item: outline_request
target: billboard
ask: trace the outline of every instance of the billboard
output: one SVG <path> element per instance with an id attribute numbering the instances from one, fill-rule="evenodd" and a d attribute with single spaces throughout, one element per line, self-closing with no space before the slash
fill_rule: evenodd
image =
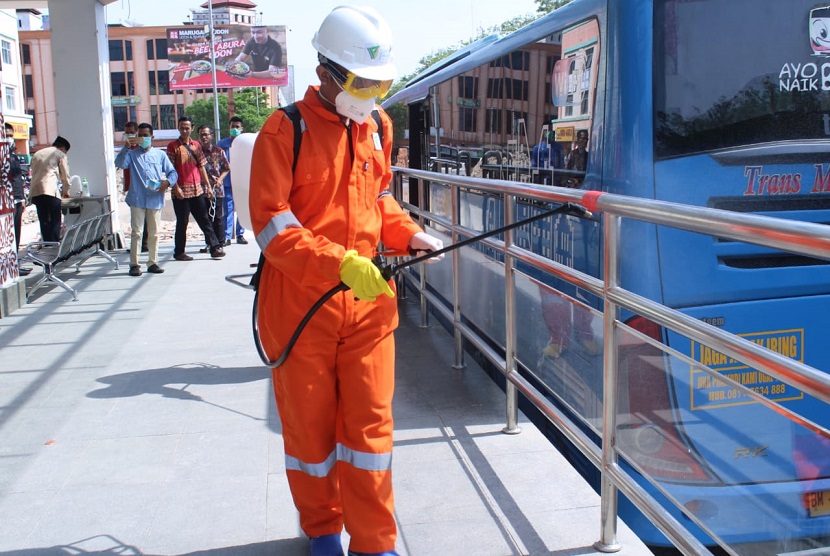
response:
<path id="1" fill-rule="evenodd" d="M 277 86 L 288 86 L 288 80 L 285 26 L 264 26 L 218 25 L 214 27 L 214 42 L 217 88 L 227 88 Z M 212 77 L 211 48 L 208 38 L 209 33 L 204 27 L 188 26 L 167 29 L 167 56 L 170 63 L 169 84 L 171 90 L 208 89 L 213 87 Z"/>

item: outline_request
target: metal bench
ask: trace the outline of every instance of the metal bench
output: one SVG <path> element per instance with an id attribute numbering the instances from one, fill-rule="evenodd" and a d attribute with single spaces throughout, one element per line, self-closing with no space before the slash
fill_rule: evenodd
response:
<path id="1" fill-rule="evenodd" d="M 108 254 L 104 249 L 103 243 L 107 235 L 111 213 L 106 213 L 76 223 L 68 228 L 60 242 L 32 242 L 28 244 L 24 258 L 43 268 L 43 274 L 38 280 L 27 292 L 27 298 L 47 282 L 53 282 L 72 294 L 74 302 L 78 300 L 78 292 L 56 275 L 64 267 L 74 264 L 76 268 L 76 272 L 80 272 L 80 266 L 94 255 L 100 255 L 114 264 L 116 271 L 119 267 L 119 263 Z"/>

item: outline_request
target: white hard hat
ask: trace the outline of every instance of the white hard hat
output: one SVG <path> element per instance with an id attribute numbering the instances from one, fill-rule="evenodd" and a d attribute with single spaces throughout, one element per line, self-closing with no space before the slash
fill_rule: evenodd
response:
<path id="1" fill-rule="evenodd" d="M 381 81 L 395 79 L 396 69 L 393 63 L 392 52 L 392 35 L 389 26 L 376 10 L 368 7 L 340 6 L 335 8 L 324 20 L 312 40 L 312 45 L 321 55 L 358 76 L 368 79 Z"/>

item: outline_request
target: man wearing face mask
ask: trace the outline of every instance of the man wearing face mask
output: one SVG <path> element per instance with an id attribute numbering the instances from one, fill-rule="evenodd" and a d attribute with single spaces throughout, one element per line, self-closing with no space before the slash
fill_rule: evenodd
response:
<path id="1" fill-rule="evenodd" d="M 236 220 L 234 215 L 235 207 L 232 188 L 230 171 L 228 172 L 223 181 L 223 187 L 224 191 L 223 204 L 225 220 L 224 246 L 230 246 L 235 226 L 236 230 L 236 241 L 240 244 L 247 244 L 248 242 L 244 236 L 245 230 L 243 226 Z M 241 118 L 237 116 L 232 116 L 229 122 L 229 136 L 220 140 L 217 145 L 222 148 L 228 161 L 230 161 L 230 149 L 234 139 L 240 135 L 243 131 L 243 122 Z"/>
<path id="2" fill-rule="evenodd" d="M 131 145 L 131 149 L 138 149 L 137 130 L 138 123 L 134 121 L 129 121 L 124 124 L 124 138 L 127 143 Z M 129 170 L 123 170 L 123 192 L 128 193 L 130 186 L 130 174 Z M 148 252 L 147 232 L 149 227 L 145 223 L 144 232 L 141 241 L 141 252 Z M 134 139 L 131 141 L 127 141 L 130 139 Z"/>
<path id="3" fill-rule="evenodd" d="M 293 174 L 285 170 L 294 164 L 294 126 L 282 110 L 274 113 L 261 130 L 253 150 L 249 208 L 256 239 L 266 258 L 259 286 L 259 327 L 266 353 L 275 360 L 303 317 L 321 296 L 341 281 L 352 289 L 332 296 L 309 322 L 286 361 L 271 373 L 282 426 L 288 480 L 304 533 L 310 537 L 311 556 L 343 556 L 340 535 L 344 525 L 350 536 L 349 555 L 397 556 L 391 468 L 393 426 L 391 405 L 394 388 L 394 331 L 398 321 L 393 283 L 387 283 L 371 260 L 381 240 L 386 249 L 432 251 L 443 248 L 441 241 L 424 233 L 400 207 L 387 189 L 392 177 L 390 158 L 393 134 L 391 120 L 374 102 L 387 93 L 396 72 L 391 57 L 391 30 L 375 10 L 340 5 L 326 17 L 311 43 L 318 52 L 320 86 L 311 86 L 296 106 L 302 118 L 302 142 Z M 383 134 L 370 113 L 379 110 Z"/>
<path id="4" fill-rule="evenodd" d="M 165 194 L 171 183 L 177 183 L 178 175 L 165 152 L 152 147 L 153 129 L 149 123 L 140 123 L 138 127 L 137 137 L 129 137 L 115 159 L 115 167 L 131 170 L 131 186 L 126 196 L 126 203 L 130 207 L 131 221 L 130 264 L 129 276 L 141 276 L 142 272 L 138 261 L 141 248 L 142 233 L 146 221 L 148 249 L 147 271 L 156 274 L 165 272 L 158 264 L 158 232 L 160 225 L 160 216 L 165 200 Z"/>

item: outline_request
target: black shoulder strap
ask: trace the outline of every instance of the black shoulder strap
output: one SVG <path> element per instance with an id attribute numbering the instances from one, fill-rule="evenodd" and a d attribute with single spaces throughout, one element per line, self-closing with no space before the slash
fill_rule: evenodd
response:
<path id="1" fill-rule="evenodd" d="M 291 104 L 284 107 L 280 108 L 292 123 L 294 128 L 294 158 L 292 164 L 292 175 L 296 170 L 297 161 L 302 142 L 303 126 L 304 128 L 302 116 L 298 108 L 295 104 Z M 380 114 L 378 110 L 373 110 L 371 114 L 376 123 L 381 144 L 383 144 L 384 132 Z"/>
<path id="2" fill-rule="evenodd" d="M 294 158 L 292 164 L 292 175 L 296 169 L 297 162 L 302 141 L 302 122 L 302 116 L 298 108 L 295 104 L 291 104 L 281 108 L 281 109 L 292 123 L 294 128 Z"/>
<path id="3" fill-rule="evenodd" d="M 205 168 L 206 166 L 206 173 L 210 181 L 211 175 L 213 169 L 210 159 L 202 154 L 206 161 Z M 191 148 L 188 143 L 183 143 L 183 145 L 189 153 L 198 166 L 199 160 L 196 154 Z M 212 182 L 204 185 L 206 187 L 211 187 L 213 186 Z M 207 193 L 205 190 L 205 194 Z"/>
<path id="4" fill-rule="evenodd" d="M 199 160 L 199 159 L 195 153 L 191 148 L 188 143 L 182 143 L 182 144 L 186 149 L 197 164 L 198 164 Z"/>

